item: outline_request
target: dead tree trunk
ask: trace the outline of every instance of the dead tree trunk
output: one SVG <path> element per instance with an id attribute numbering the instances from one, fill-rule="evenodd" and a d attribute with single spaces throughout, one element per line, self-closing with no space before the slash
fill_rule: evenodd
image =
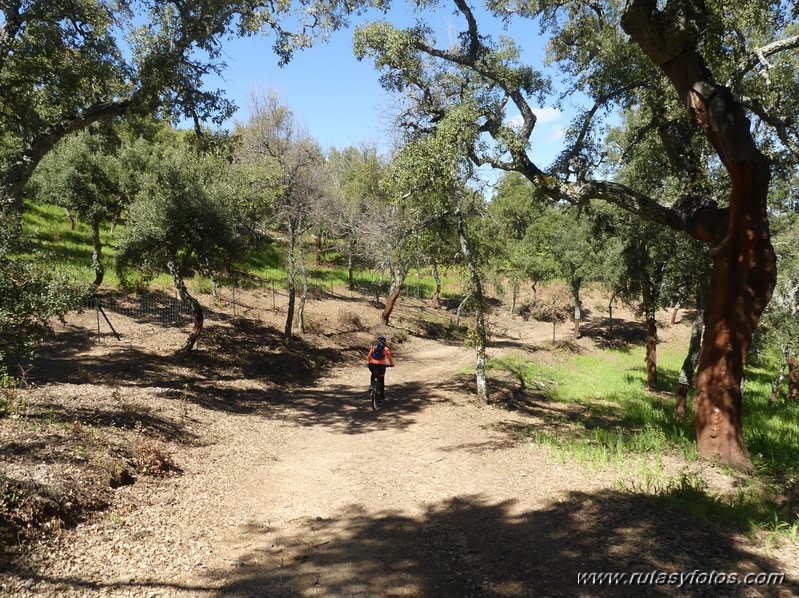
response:
<path id="1" fill-rule="evenodd" d="M 691 4 L 691 11 L 679 10 L 670 0 L 661 12 L 651 0 L 630 0 L 622 18 L 622 27 L 646 54 L 669 78 L 690 115 L 702 129 L 730 175 L 731 189 L 728 217 L 708 222 L 686 223 L 686 228 L 694 237 L 711 243 L 713 264 L 705 320 L 705 332 L 696 379 L 695 413 L 698 449 L 701 458 L 747 469 L 752 467 L 744 444 L 741 419 L 742 400 L 741 385 L 745 358 L 755 327 L 772 294 L 776 281 L 776 258 L 771 244 L 766 206 L 770 175 L 769 166 L 756 145 L 742 106 L 725 87 L 716 83 L 697 48 L 705 17 L 701 4 Z"/>

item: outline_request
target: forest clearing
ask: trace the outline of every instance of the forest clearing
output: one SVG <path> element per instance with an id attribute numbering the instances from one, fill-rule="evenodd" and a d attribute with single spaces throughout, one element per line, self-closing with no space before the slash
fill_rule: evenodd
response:
<path id="1" fill-rule="evenodd" d="M 480 405 L 473 390 L 473 351 L 450 339 L 424 335 L 434 317 L 443 322 L 453 315 L 425 300 L 402 298 L 391 329 L 380 326 L 380 309 L 370 298 L 321 292 L 308 304 L 309 331 L 291 351 L 280 345 L 281 307 L 268 290 L 238 291 L 236 307 L 207 295 L 206 332 L 193 353 L 176 353 L 186 329 L 107 313 L 121 340 L 115 338 L 93 309 L 69 317 L 28 376 L 29 387 L 20 389 L 11 415 L 0 420 L 6 479 L 16 478 L 41 494 L 18 508 L 44 520 L 28 542 L 3 555 L 2 593 L 11 596 L 634 596 L 788 596 L 798 593 L 799 556 L 794 535 L 749 531 L 716 515 L 714 494 L 733 496 L 749 483 L 745 475 L 688 460 L 668 450 L 603 462 L 583 462 L 574 454 L 530 441 L 530 429 L 562 431 L 588 414 L 587 405 L 550 400 L 533 388 L 523 391 L 501 372 L 492 375 L 492 405 Z M 606 341 L 606 316 L 588 320 L 581 339 L 572 341 L 569 323 L 559 326 L 557 343 L 551 341 L 552 325 L 513 316 L 497 301 L 492 309 L 490 355 L 515 353 L 546 363 L 599 352 Z M 700 584 L 577 585 L 579 572 L 684 572 L 786 573 L 781 585 Z M 376 331 L 386 332 L 398 365 L 387 373 L 387 401 L 378 412 L 369 408 L 365 353 Z M 687 319 L 672 326 L 663 311 L 663 346 L 685 347 L 690 329 Z M 631 313 L 618 310 L 617 338 L 642 339 Z M 642 353 L 632 382 L 644 387 Z M 685 486 L 687 480 L 701 480 L 707 492 Z M 609 409 L 604 426 L 619 425 Z"/>

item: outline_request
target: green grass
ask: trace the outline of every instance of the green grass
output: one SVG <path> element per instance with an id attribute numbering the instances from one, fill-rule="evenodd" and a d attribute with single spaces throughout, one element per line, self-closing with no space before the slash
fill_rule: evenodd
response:
<path id="1" fill-rule="evenodd" d="M 63 268 L 82 280 L 93 281 L 91 230 L 89 224 L 76 220 L 75 230 L 71 230 L 69 221 L 63 208 L 49 204 L 26 203 L 23 219 L 23 227 L 32 237 L 36 250 L 42 257 Z M 218 282 L 224 286 L 238 285 L 243 286 L 272 284 L 285 289 L 287 282 L 284 248 L 279 242 L 260 247 L 234 266 L 234 270 L 248 273 L 249 277 L 219 277 Z M 348 291 L 348 277 L 346 263 L 335 251 L 325 252 L 322 265 L 316 265 L 311 239 L 307 239 L 306 263 L 311 290 L 343 294 Z M 114 269 L 115 246 L 124 229 L 124 224 L 118 224 L 112 236 L 110 223 L 105 222 L 101 227 L 105 273 L 103 287 L 118 289 L 120 282 Z M 391 281 L 387 272 L 381 277 L 380 273 L 360 264 L 354 271 L 355 286 L 358 291 L 386 299 Z M 428 271 L 417 276 L 417 270 L 411 270 L 406 279 L 404 290 L 406 296 L 429 298 L 435 293 L 435 283 Z M 172 287 L 171 277 L 165 273 L 150 282 L 153 287 Z M 446 276 L 441 279 L 445 289 L 458 287 L 455 278 Z M 210 293 L 210 283 L 195 281 L 194 287 Z"/>
<path id="2" fill-rule="evenodd" d="M 562 410 L 540 410 L 546 425 L 526 427 L 521 434 L 531 441 L 549 446 L 555 458 L 615 468 L 621 486 L 627 490 L 669 498 L 669 503 L 700 517 L 714 517 L 735 523 L 752 532 L 764 533 L 772 541 L 799 541 L 799 510 L 789 501 L 782 507 L 772 498 L 795 486 L 799 476 L 799 404 L 767 405 L 773 366 L 747 367 L 743 422 L 745 441 L 757 470 L 756 478 L 759 490 L 752 484 L 742 484 L 730 495 L 710 492 L 700 474 L 684 471 L 676 478 L 666 476 L 662 459 L 667 455 L 682 457 L 689 468 L 697 459 L 694 423 L 690 411 L 686 422 L 679 424 L 673 418 L 673 394 L 685 347 L 658 345 L 658 393 L 646 389 L 645 347 L 632 346 L 624 350 L 607 350 L 591 355 L 560 352 L 557 364 L 549 366 L 515 357 L 503 358 L 489 362 L 490 369 L 509 372 L 519 385 L 543 400 L 563 404 Z"/>
<path id="3" fill-rule="evenodd" d="M 82 280 L 91 281 L 95 279 L 92 264 L 92 253 L 91 230 L 89 224 L 76 220 L 76 227 L 72 231 L 64 209 L 53 205 L 26 203 L 23 219 L 24 230 L 32 236 L 36 249 L 42 257 L 61 267 Z M 110 224 L 104 224 L 101 228 L 101 239 L 103 244 L 104 262 L 106 269 L 104 284 L 116 286 L 120 283 L 112 269 L 115 241 L 114 237 L 110 234 Z M 118 226 L 116 234 L 121 232 Z"/>
<path id="4" fill-rule="evenodd" d="M 491 367 L 511 371 L 517 380 L 523 380 L 526 387 L 542 391 L 545 398 L 554 402 L 574 404 L 580 406 L 580 416 L 575 418 L 567 439 L 547 432 L 539 433 L 536 440 L 562 446 L 565 439 L 569 451 L 582 460 L 606 463 L 630 453 L 661 453 L 668 451 L 679 453 L 689 458 L 696 457 L 695 438 L 692 423 L 677 425 L 673 417 L 673 400 L 647 390 L 643 347 L 633 347 L 628 350 L 607 350 L 598 355 L 563 355 L 563 359 L 554 367 L 518 360 L 501 360 L 491 363 Z M 660 346 L 658 352 L 659 377 L 658 391 L 676 387 L 676 377 L 681 358 L 676 347 Z"/>

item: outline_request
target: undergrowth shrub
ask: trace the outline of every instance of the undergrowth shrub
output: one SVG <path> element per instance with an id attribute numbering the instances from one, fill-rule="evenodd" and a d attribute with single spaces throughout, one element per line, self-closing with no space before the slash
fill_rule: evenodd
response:
<path id="1" fill-rule="evenodd" d="M 363 330 L 364 326 L 363 322 L 358 314 L 348 309 L 343 309 L 338 311 L 337 318 L 339 327 L 345 330 L 350 331 Z"/>
<path id="2" fill-rule="evenodd" d="M 158 476 L 177 470 L 177 468 L 165 444 L 157 439 L 147 437 L 143 437 L 135 440 L 131 462 L 135 469 L 145 475 Z"/>

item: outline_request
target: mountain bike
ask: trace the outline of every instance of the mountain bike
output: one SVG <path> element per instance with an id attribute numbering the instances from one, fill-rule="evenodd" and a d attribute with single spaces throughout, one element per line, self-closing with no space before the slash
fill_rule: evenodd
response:
<path id="1" fill-rule="evenodd" d="M 370 386 L 370 391 L 371 403 L 373 411 L 376 411 L 378 407 L 385 399 L 385 387 L 384 378 L 380 377 L 376 377 L 372 382 Z"/>

